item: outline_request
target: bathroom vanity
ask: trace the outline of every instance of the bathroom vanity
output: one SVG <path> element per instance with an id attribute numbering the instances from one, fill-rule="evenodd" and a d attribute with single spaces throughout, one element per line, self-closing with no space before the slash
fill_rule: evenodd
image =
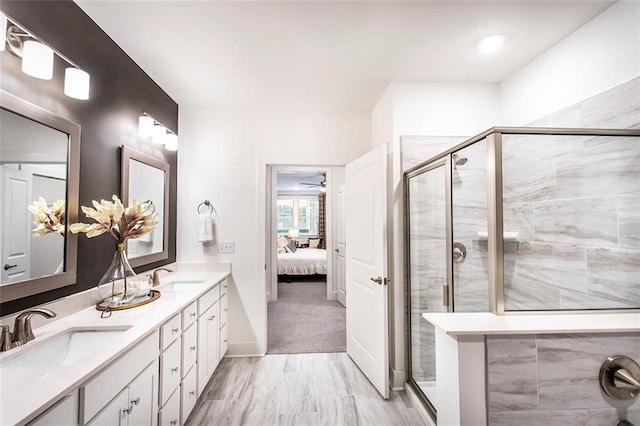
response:
<path id="1" fill-rule="evenodd" d="M 156 288 L 162 296 L 152 303 L 132 309 L 112 312 L 110 318 L 101 318 L 101 312 L 90 307 L 34 330 L 36 339 L 25 345 L 0 354 L 0 424 L 24 424 L 47 425 L 53 424 L 112 425 L 116 424 L 179 425 L 185 422 L 227 348 L 227 272 L 178 272 L 164 277 Z"/>

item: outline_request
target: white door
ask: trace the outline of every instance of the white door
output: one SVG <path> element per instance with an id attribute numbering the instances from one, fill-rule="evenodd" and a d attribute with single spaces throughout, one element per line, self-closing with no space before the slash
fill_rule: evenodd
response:
<path id="1" fill-rule="evenodd" d="M 334 257 L 334 265 L 336 265 L 334 275 L 334 280 L 337 290 L 337 301 L 346 307 L 345 269 L 346 242 L 345 239 L 345 185 L 341 185 L 338 190 L 336 200 L 336 215 L 337 241 Z"/>
<path id="2" fill-rule="evenodd" d="M 31 173 L 4 167 L 3 189 L 4 195 L 3 200 L 4 206 L 2 248 L 2 283 L 7 283 L 20 281 L 30 278 L 30 263 L 31 227 L 32 217 L 28 209 L 31 199 L 32 177 Z"/>
<path id="3" fill-rule="evenodd" d="M 388 398 L 389 393 L 388 352 L 388 291 L 386 280 L 386 146 L 382 146 L 349 163 L 346 167 L 345 217 L 346 247 L 346 300 L 347 352 L 384 398 Z"/>

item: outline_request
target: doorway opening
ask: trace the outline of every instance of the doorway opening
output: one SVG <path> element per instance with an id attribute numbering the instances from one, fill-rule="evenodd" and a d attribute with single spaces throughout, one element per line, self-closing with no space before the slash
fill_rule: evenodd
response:
<path id="1" fill-rule="evenodd" d="M 297 166 L 268 166 L 268 201 L 267 227 L 267 353 L 301 353 L 346 352 L 346 309 L 338 300 L 337 284 L 342 278 L 337 273 L 345 268 L 335 268 L 338 263 L 337 240 L 341 240 L 337 232 L 342 227 L 335 197 L 337 184 L 343 184 L 344 176 L 343 167 Z"/>

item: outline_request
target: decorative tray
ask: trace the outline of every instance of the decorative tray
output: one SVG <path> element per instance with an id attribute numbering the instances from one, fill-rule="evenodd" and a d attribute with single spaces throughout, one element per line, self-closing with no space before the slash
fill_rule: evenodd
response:
<path id="1" fill-rule="evenodd" d="M 158 290 L 152 290 L 146 295 L 140 296 L 133 299 L 129 302 L 125 304 L 119 305 L 111 306 L 105 301 L 100 302 L 96 305 L 96 309 L 102 311 L 115 311 L 129 309 L 141 306 L 152 302 L 158 299 L 161 295 Z"/>

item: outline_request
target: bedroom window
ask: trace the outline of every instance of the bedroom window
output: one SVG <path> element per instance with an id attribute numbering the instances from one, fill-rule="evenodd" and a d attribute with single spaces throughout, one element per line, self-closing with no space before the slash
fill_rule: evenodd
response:
<path id="1" fill-rule="evenodd" d="M 298 229 L 300 236 L 318 235 L 319 229 L 319 202 L 317 197 L 307 196 L 279 196 L 277 202 L 277 233 L 286 235 L 289 229 Z"/>

